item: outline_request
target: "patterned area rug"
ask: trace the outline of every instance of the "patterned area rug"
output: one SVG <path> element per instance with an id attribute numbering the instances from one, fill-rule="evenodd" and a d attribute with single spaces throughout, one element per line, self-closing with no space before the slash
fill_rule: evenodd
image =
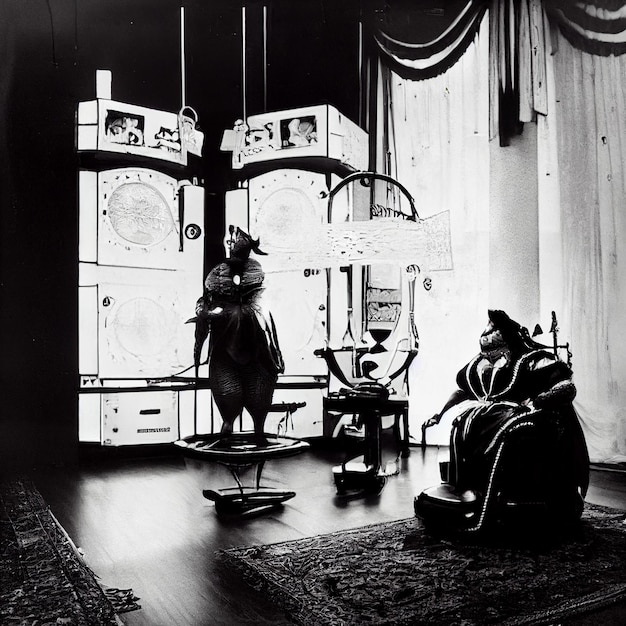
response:
<path id="1" fill-rule="evenodd" d="M 465 626 L 477 624 L 520 625 L 556 623 L 565 618 L 610 605 L 626 599 L 626 513 L 587 504 L 579 527 L 567 537 L 556 538 L 542 544 L 498 539 L 472 543 L 467 540 L 434 538 L 426 534 L 416 518 L 271 545 L 235 548 L 219 552 L 218 557 L 225 567 L 236 570 L 251 586 L 268 596 L 297 624 L 338 626 L 439 624 Z"/>
<path id="2" fill-rule="evenodd" d="M 0 482 L 0 624 L 26 626 L 64 625 L 75 626 L 121 625 L 118 613 L 140 608 L 132 590 L 102 588 L 94 574 L 86 565 L 72 541 L 53 515 L 40 494 L 28 478 Z"/>

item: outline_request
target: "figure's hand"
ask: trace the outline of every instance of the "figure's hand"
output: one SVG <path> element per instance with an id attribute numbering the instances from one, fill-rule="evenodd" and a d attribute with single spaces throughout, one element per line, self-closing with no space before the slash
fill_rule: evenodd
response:
<path id="1" fill-rule="evenodd" d="M 196 317 L 200 320 L 207 320 L 211 318 L 220 315 L 223 311 L 222 307 L 212 303 L 207 302 L 203 297 L 197 300 L 195 311 L 196 311 Z"/>
<path id="2" fill-rule="evenodd" d="M 422 429 L 425 429 L 431 426 L 438 424 L 441 419 L 441 414 L 437 413 L 430 418 L 425 421 L 422 425 Z"/>
<path id="3" fill-rule="evenodd" d="M 198 318 L 207 318 L 207 305 L 204 297 L 200 297 L 196 303 L 195 309 L 195 313 Z"/>

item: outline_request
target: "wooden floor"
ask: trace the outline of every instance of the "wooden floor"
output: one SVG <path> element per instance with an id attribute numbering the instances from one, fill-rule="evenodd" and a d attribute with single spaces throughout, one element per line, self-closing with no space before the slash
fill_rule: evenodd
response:
<path id="1" fill-rule="evenodd" d="M 265 484 L 293 489 L 298 494 L 280 509 L 248 520 L 226 521 L 217 517 L 212 503 L 202 496 L 201 489 L 209 486 L 206 479 L 185 466 L 184 460 L 177 456 L 128 459 L 116 458 L 83 465 L 79 468 L 34 471 L 33 478 L 52 511 L 78 547 L 84 551 L 87 563 L 105 585 L 132 589 L 140 598 L 141 610 L 122 614 L 123 621 L 130 626 L 233 626 L 289 623 L 281 613 L 248 590 L 242 581 L 230 579 L 215 563 L 214 551 L 235 546 L 269 543 L 322 534 L 387 520 L 396 520 L 413 516 L 413 498 L 424 487 L 439 483 L 438 460 L 443 452 L 434 446 L 423 450 L 413 447 L 410 458 L 401 460 L 401 473 L 389 479 L 381 495 L 349 500 L 337 497 L 330 468 L 345 457 L 340 450 L 313 449 L 300 456 L 268 462 L 263 475 Z M 626 474 L 606 471 L 593 471 L 588 501 L 626 510 Z M 569 622 L 578 626 L 602 623 L 607 626 L 625 623 L 626 607 L 616 607 L 599 614 Z M 210 486 L 215 487 L 219 481 L 231 482 L 214 466 L 210 466 L 215 473 Z"/>

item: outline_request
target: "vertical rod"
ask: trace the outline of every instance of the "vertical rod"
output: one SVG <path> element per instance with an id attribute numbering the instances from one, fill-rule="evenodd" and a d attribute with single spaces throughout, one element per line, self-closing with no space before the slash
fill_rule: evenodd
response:
<path id="1" fill-rule="evenodd" d="M 182 5 L 180 8 L 180 43 L 181 51 L 180 55 L 181 63 L 181 109 L 185 107 L 186 103 L 186 81 L 185 54 L 185 9 Z"/>
<path id="2" fill-rule="evenodd" d="M 366 129 L 370 135 L 369 150 L 369 171 L 377 171 L 377 157 L 376 142 L 370 138 L 377 136 L 378 126 L 377 94 L 378 84 L 378 62 L 374 59 L 370 59 L 368 65 L 369 74 L 367 88 L 368 96 L 367 125 Z"/>
<path id="3" fill-rule="evenodd" d="M 247 119 L 246 102 L 247 97 L 246 90 L 247 57 L 246 52 L 246 10 L 245 6 L 242 6 L 242 116 L 245 123 Z"/>
<path id="4" fill-rule="evenodd" d="M 358 81 L 359 89 L 358 87 L 359 101 L 359 117 L 358 121 L 361 128 L 363 128 L 363 25 L 361 20 L 359 20 L 358 29 Z"/>
<path id="5" fill-rule="evenodd" d="M 264 112 L 268 111 L 267 110 L 267 50 L 268 34 L 267 5 L 264 5 L 263 8 L 263 96 Z"/>

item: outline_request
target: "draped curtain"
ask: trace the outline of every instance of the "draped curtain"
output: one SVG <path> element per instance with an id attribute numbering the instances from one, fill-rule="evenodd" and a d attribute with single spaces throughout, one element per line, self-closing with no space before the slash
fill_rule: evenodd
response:
<path id="1" fill-rule="evenodd" d="M 476 38 L 457 63 L 445 73 L 420 81 L 406 80 L 389 68 L 380 70 L 377 128 L 383 131 L 378 136 L 377 170 L 391 175 L 402 183 L 416 199 L 419 216 L 425 218 L 445 210 L 450 210 L 453 266 L 451 271 L 431 271 L 424 265 L 417 281 L 415 309 L 415 320 L 420 334 L 419 357 L 412 364 L 409 374 L 411 422 L 416 433 L 420 424 L 439 410 L 454 389 L 456 372 L 477 350 L 477 338 L 486 324 L 489 250 L 489 204 L 488 71 L 488 25 L 484 22 Z M 429 430 L 429 442 L 447 444 L 450 424 L 442 424 Z M 432 287 L 429 291 L 422 287 L 424 278 L 432 279 Z"/>
<path id="2" fill-rule="evenodd" d="M 578 390 L 577 407 L 582 419 L 592 459 L 598 461 L 626 461 L 626 157 L 626 56 L 595 56 L 573 47 L 561 33 L 554 58 L 555 96 L 557 104 L 557 124 L 564 287 L 564 318 L 574 357 L 575 380 Z"/>
<path id="3" fill-rule="evenodd" d="M 573 2 L 569 0 L 544 0 L 546 10 L 552 22 L 558 26 L 562 34 L 574 47 L 591 54 L 603 56 L 614 55 L 620 55 L 626 52 L 626 5 L 623 0 L 588 0 L 584 2 Z"/>
<path id="4" fill-rule="evenodd" d="M 438 2 L 415 0 L 409 3 L 389 1 L 371 22 L 380 60 L 387 71 L 381 71 L 379 128 L 385 130 L 376 165 L 396 177 L 416 196 L 419 214 L 451 209 L 455 271 L 434 276 L 433 289 L 416 304 L 422 351 L 412 370 L 413 388 L 419 399 L 411 409 L 413 421 L 432 415 L 444 394 L 444 381 L 453 382 L 453 369 L 476 349 L 467 334 L 475 331 L 485 307 L 489 265 L 482 252 L 488 247 L 488 219 L 489 139 L 497 139 L 503 147 L 528 123 L 538 121 L 539 229 L 548 226 L 550 233 L 540 233 L 540 273 L 552 277 L 541 284 L 541 300 L 552 303 L 559 312 L 560 338 L 570 343 L 578 395 L 576 400 L 593 461 L 626 462 L 626 247 L 626 153 L 626 54 L 626 3 L 621 0 L 590 0 L 574 3 L 563 0 L 509 0 Z M 485 10 L 489 9 L 489 35 L 485 34 Z"/>
<path id="5" fill-rule="evenodd" d="M 414 0 L 397 0 L 383 4 L 370 15 L 373 36 L 388 66 L 399 76 L 412 80 L 423 80 L 442 74 L 458 61 L 477 35 L 484 14 L 488 5 L 488 0 L 449 0 L 445 2 L 438 2 Z"/>

